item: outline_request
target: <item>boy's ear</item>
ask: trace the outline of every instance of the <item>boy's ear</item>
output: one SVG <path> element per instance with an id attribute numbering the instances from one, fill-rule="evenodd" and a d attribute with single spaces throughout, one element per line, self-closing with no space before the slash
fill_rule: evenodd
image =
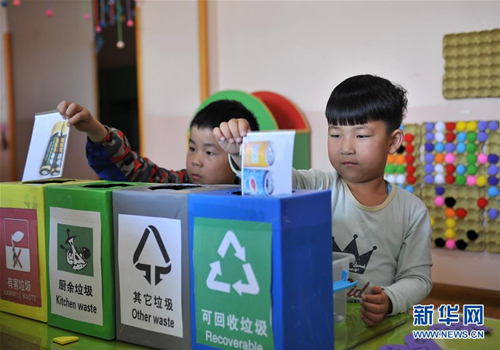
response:
<path id="1" fill-rule="evenodd" d="M 389 155 L 394 153 L 399 149 L 403 142 L 404 138 L 404 134 L 402 130 L 398 128 L 391 133 L 390 138 L 390 143 L 388 151 Z"/>

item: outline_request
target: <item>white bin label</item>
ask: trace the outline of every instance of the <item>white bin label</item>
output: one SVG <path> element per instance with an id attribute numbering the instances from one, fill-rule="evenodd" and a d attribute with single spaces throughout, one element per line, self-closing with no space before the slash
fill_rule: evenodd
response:
<path id="1" fill-rule="evenodd" d="M 51 300 L 51 313 L 66 317 L 75 320 L 103 326 L 102 291 L 101 264 L 101 221 L 99 212 L 84 211 L 50 207 L 50 254 L 49 261 Z"/>
<path id="2" fill-rule="evenodd" d="M 121 323 L 139 328 L 179 337 L 183 337 L 182 301 L 182 289 L 181 220 L 119 214 L 118 219 L 118 253 Z"/>

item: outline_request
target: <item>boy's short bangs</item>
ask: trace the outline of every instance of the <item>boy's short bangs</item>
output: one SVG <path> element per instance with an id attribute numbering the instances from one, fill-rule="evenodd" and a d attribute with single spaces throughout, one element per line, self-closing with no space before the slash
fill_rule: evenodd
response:
<path id="1" fill-rule="evenodd" d="M 361 125 L 366 124 L 370 122 L 380 120 L 380 118 L 375 118 L 373 112 L 375 111 L 369 111 L 368 108 L 362 108 L 362 106 L 357 106 L 361 108 L 333 108 L 333 110 L 328 110 L 327 108 L 326 114 L 329 124 L 336 126 L 350 126 Z"/>
<path id="2" fill-rule="evenodd" d="M 349 78 L 337 86 L 333 91 L 327 104 L 325 113 L 329 124 L 336 126 L 349 126 L 365 124 L 370 122 L 379 121 L 383 121 L 386 125 L 389 132 L 396 130 L 401 125 L 407 106 L 406 90 L 399 86 L 393 84 L 389 81 L 383 78 L 369 75 L 362 75 Z"/>

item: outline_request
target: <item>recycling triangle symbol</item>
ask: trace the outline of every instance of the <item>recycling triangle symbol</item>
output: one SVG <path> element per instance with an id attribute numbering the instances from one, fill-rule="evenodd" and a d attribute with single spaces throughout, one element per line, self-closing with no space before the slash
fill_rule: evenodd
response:
<path id="1" fill-rule="evenodd" d="M 164 266 L 155 266 L 155 285 L 162 281 L 161 276 L 168 274 L 171 270 L 171 266 L 170 259 L 158 230 L 153 225 L 149 225 L 145 230 L 137 247 L 134 253 L 133 258 L 133 263 L 137 269 L 145 272 L 144 278 L 151 284 L 151 272 L 153 268 L 151 265 L 138 262 L 142 252 L 151 232 L 153 233 L 166 265 Z"/>
<path id="2" fill-rule="evenodd" d="M 240 296 L 244 293 L 253 295 L 257 295 L 259 293 L 260 289 L 254 273 L 250 263 L 246 263 L 245 248 L 241 246 L 235 234 L 231 231 L 227 231 L 217 251 L 220 257 L 224 258 L 230 245 L 232 245 L 236 252 L 234 255 L 244 263 L 242 266 L 248 283 L 244 284 L 241 279 L 232 285 L 232 287 Z M 210 264 L 211 269 L 207 278 L 206 283 L 209 289 L 226 293 L 230 293 L 231 289 L 231 283 L 216 281 L 217 276 L 222 276 L 222 272 L 220 263 L 220 259 Z"/>

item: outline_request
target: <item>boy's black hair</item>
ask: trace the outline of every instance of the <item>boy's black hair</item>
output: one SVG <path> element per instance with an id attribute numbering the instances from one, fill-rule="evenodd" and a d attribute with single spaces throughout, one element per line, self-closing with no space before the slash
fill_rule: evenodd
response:
<path id="1" fill-rule="evenodd" d="M 213 129 L 218 126 L 223 122 L 227 122 L 231 119 L 236 118 L 242 118 L 247 120 L 252 131 L 259 131 L 260 129 L 255 115 L 244 106 L 241 102 L 233 100 L 217 100 L 207 105 L 197 113 L 190 124 L 190 128 L 196 127 L 200 129 L 208 128 Z"/>
<path id="2" fill-rule="evenodd" d="M 407 103 L 406 91 L 403 87 L 393 84 L 388 80 L 377 76 L 369 75 L 358 75 L 345 80 L 334 89 L 328 101 L 326 108 L 326 116 L 329 124 L 334 125 L 359 125 L 374 121 L 383 121 L 386 125 L 389 133 L 399 128 L 406 113 Z"/>

